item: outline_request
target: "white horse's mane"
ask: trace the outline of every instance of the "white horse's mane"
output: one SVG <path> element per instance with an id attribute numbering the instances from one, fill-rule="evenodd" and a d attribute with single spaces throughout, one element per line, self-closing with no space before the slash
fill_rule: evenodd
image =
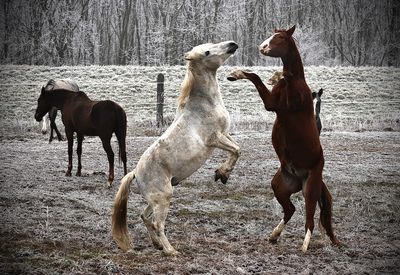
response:
<path id="1" fill-rule="evenodd" d="M 192 72 L 191 71 L 189 65 L 184 79 L 181 85 L 181 91 L 180 95 L 178 99 L 178 104 L 179 108 L 183 108 L 185 104 L 186 100 L 186 99 L 189 95 L 191 90 L 192 90 L 193 86 L 195 80 Z"/>

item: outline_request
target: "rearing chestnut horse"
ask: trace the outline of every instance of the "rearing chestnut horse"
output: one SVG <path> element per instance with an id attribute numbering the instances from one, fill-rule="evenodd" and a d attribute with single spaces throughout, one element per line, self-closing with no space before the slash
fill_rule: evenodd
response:
<path id="1" fill-rule="evenodd" d="M 114 154 L 110 142 L 113 132 L 116 135 L 119 146 L 119 154 L 124 166 L 124 176 L 127 172 L 126 161 L 126 135 L 127 121 L 125 111 L 116 103 L 110 100 L 98 101 L 91 101 L 83 91 L 76 92 L 62 89 L 46 90 L 43 86 L 38 102 L 37 108 L 35 114 L 35 119 L 40 122 L 44 116 L 53 106 L 62 111 L 62 121 L 63 121 L 68 142 L 68 168 L 65 176 L 71 176 L 72 165 L 73 133 L 76 132 L 77 136 L 77 144 L 78 165 L 76 175 L 81 177 L 81 166 L 82 143 L 85 136 L 99 136 L 102 142 L 103 147 L 107 154 L 109 166 L 108 184 L 110 188 L 114 178 Z"/>
<path id="2" fill-rule="evenodd" d="M 260 46 L 260 52 L 264 55 L 272 57 L 280 57 L 283 62 L 283 70 L 284 78 L 279 81 L 270 92 L 261 80 L 259 76 L 253 73 L 237 70 L 228 75 L 228 80 L 248 79 L 254 84 L 265 106 L 266 110 L 276 112 L 276 118 L 272 132 L 272 142 L 281 164 L 271 183 L 276 198 L 283 208 L 284 212 L 284 217 L 274 230 L 269 238 L 270 242 L 276 242 L 285 226 L 295 212 L 295 208 L 290 199 L 291 195 L 302 190 L 305 199 L 306 217 L 305 229 L 306 233 L 302 248 L 303 252 L 307 251 L 314 226 L 314 217 L 317 201 L 321 209 L 320 222 L 325 229 L 333 244 L 340 245 L 334 234 L 332 226 L 332 198 L 322 178 L 322 174 L 324 163 L 324 158 L 314 115 L 312 94 L 305 80 L 304 71 L 300 55 L 292 36 L 295 26 L 287 30 L 278 30 Z"/>

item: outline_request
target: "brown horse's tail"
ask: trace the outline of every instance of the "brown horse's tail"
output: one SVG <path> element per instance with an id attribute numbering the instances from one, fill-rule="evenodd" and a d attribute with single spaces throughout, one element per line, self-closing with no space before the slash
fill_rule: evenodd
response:
<path id="1" fill-rule="evenodd" d="M 339 245 L 339 241 L 336 238 L 333 232 L 332 223 L 332 197 L 326 185 L 322 182 L 321 198 L 318 202 L 321 210 L 320 217 L 320 222 L 321 224 L 325 229 L 333 244 Z"/>
<path id="2" fill-rule="evenodd" d="M 136 169 L 124 176 L 122 180 L 118 191 L 116 195 L 114 203 L 114 207 L 112 217 L 112 235 L 114 239 L 117 243 L 120 248 L 125 252 L 129 249 L 130 245 L 130 239 L 128 234 L 127 219 L 127 204 L 131 182 L 135 177 Z"/>
<path id="3" fill-rule="evenodd" d="M 124 174 L 128 173 L 127 172 L 126 169 L 126 163 L 127 159 L 126 154 L 126 143 L 127 123 L 127 119 L 125 111 L 124 111 L 121 107 L 117 109 L 116 114 L 116 126 L 115 133 L 118 141 L 119 147 L 119 161 L 123 160 L 122 161 L 124 164 Z"/>

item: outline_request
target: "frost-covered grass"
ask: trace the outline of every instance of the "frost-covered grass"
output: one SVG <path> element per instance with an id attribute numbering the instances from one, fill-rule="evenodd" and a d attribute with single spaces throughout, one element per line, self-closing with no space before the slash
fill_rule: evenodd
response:
<path id="1" fill-rule="evenodd" d="M 2 126 L 1 134 L 16 131 L 29 131 L 36 132 L 39 128 L 33 118 L 40 89 L 49 79 L 69 78 L 75 80 L 91 99 L 111 99 L 120 104 L 128 114 L 129 135 L 157 134 L 162 132 L 155 127 L 156 109 L 156 79 L 159 72 L 165 75 L 165 117 L 168 125 L 174 116 L 179 89 L 185 73 L 185 67 L 181 66 L 148 67 L 128 66 L 86 66 L 68 67 L 24 66 L 6 65 L 0 67 L 0 122 Z M 400 130 L 400 69 L 383 67 L 320 67 L 312 66 L 305 68 L 307 82 L 313 91 L 323 88 L 321 119 L 325 131 L 396 130 Z M 232 119 L 231 131 L 263 130 L 270 129 L 275 118 L 273 113 L 265 111 L 256 91 L 252 84 L 246 81 L 228 82 L 225 75 L 237 67 L 222 67 L 218 73 L 222 94 Z M 266 81 L 278 67 L 249 67 L 244 69 L 256 72 Z"/>

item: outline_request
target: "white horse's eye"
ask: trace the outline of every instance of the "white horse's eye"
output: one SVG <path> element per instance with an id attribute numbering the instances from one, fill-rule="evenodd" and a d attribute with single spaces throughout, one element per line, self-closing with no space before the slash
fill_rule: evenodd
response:
<path id="1" fill-rule="evenodd" d="M 208 56 L 210 53 L 210 51 L 206 51 L 205 54 L 205 56 Z"/>

